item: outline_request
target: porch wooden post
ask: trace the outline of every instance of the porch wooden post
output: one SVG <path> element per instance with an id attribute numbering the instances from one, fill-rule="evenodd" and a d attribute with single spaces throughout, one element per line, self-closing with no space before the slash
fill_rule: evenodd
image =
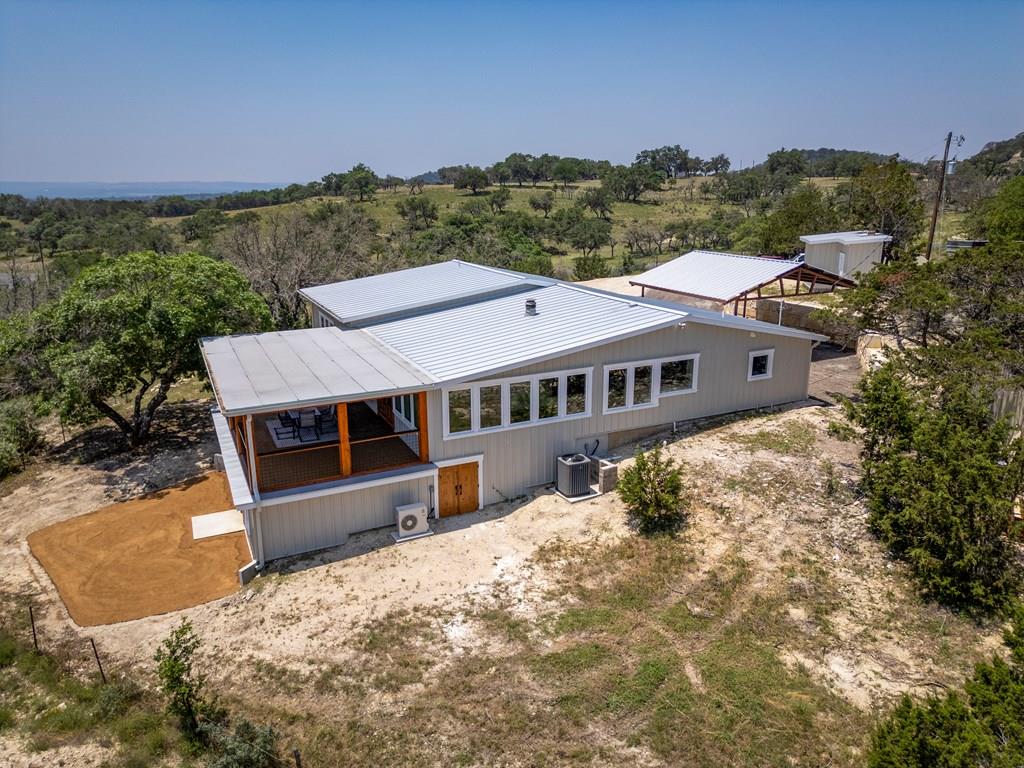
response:
<path id="1" fill-rule="evenodd" d="M 348 419 L 347 403 L 340 403 L 336 405 L 336 411 L 339 435 L 339 450 L 341 474 L 346 477 L 352 474 L 351 448 L 350 442 Z"/>
<path id="2" fill-rule="evenodd" d="M 429 438 L 427 408 L 427 394 L 424 390 L 417 394 L 417 405 L 416 409 L 419 422 L 418 429 L 419 429 L 418 440 L 420 461 L 424 463 L 429 462 Z"/>

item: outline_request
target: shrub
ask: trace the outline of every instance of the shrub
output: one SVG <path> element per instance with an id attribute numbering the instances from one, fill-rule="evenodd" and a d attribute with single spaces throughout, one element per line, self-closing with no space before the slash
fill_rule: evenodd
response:
<path id="1" fill-rule="evenodd" d="M 918 703 L 906 695 L 889 717 L 876 728 L 868 756 L 869 768 L 924 768 L 928 766 L 943 766 L 947 768 L 975 768 L 979 766 L 1024 766 L 1024 609 L 1017 607 L 1012 628 L 1004 635 L 1011 652 L 1011 663 L 995 656 L 990 663 L 978 664 L 963 692 L 954 691 Z"/>
<path id="2" fill-rule="evenodd" d="M 866 494 L 870 526 L 891 551 L 910 565 L 925 594 L 941 603 L 976 614 L 1000 611 L 1011 602 L 1021 583 L 1014 540 L 1013 499 L 1019 494 L 1024 460 L 1024 442 L 1012 439 L 1006 424 L 993 418 L 989 399 L 965 386 L 948 385 L 940 398 L 929 398 L 911 390 L 889 366 L 885 366 L 861 382 L 862 402 L 850 406 L 855 422 L 864 428 L 862 488 Z"/>
<path id="3" fill-rule="evenodd" d="M 194 669 L 193 657 L 198 649 L 200 641 L 188 619 L 183 619 L 180 625 L 172 630 L 169 636 L 164 639 L 154 658 L 158 665 L 157 672 L 161 688 L 168 700 L 166 711 L 178 719 L 183 734 L 194 743 L 201 742 L 204 736 L 199 723 L 199 717 L 206 707 L 203 692 L 205 677 Z"/>
<path id="4" fill-rule="evenodd" d="M 680 468 L 673 459 L 663 457 L 661 447 L 659 446 L 647 452 L 638 453 L 633 465 L 623 470 L 617 488 L 620 497 L 626 505 L 631 523 L 643 534 L 670 533 L 679 529 L 685 521 L 687 500 Z"/>
<path id="5" fill-rule="evenodd" d="M 30 456 L 40 450 L 43 445 L 43 436 L 38 427 L 38 418 L 29 399 L 19 398 L 0 403 L 0 478 L 21 470 Z"/>
<path id="6" fill-rule="evenodd" d="M 114 681 L 100 688 L 94 706 L 94 715 L 96 719 L 102 722 L 112 721 L 122 716 L 141 698 L 142 692 L 138 685 L 132 681 L 126 679 Z"/>
<path id="7" fill-rule="evenodd" d="M 282 765 L 277 743 L 277 735 L 271 726 L 258 726 L 243 718 L 234 725 L 232 730 L 216 729 L 216 736 L 210 735 L 214 747 L 213 753 L 208 763 L 209 768 L 277 768 Z"/>

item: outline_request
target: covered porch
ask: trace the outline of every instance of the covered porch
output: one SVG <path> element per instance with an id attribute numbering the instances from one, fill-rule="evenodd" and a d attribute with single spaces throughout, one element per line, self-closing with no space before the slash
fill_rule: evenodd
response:
<path id="1" fill-rule="evenodd" d="M 316 485 L 428 463 L 427 391 L 436 386 L 436 380 L 367 332 L 326 327 L 204 339 L 201 348 L 220 408 L 214 419 L 233 482 L 232 491 L 240 508 L 259 502 L 261 494 Z"/>
<path id="2" fill-rule="evenodd" d="M 252 489 L 261 493 L 277 491 L 422 464 L 429 463 L 425 391 L 397 398 L 386 398 L 338 403 L 328 406 L 254 414 L 229 419 L 234 440 Z M 395 400 L 401 401 L 399 408 L 409 413 L 396 412 Z"/>

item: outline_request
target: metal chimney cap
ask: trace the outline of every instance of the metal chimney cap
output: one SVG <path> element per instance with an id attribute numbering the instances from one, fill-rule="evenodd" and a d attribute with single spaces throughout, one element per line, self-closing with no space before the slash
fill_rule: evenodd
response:
<path id="1" fill-rule="evenodd" d="M 538 315 L 537 307 L 535 299 L 526 299 L 525 304 L 525 315 Z"/>

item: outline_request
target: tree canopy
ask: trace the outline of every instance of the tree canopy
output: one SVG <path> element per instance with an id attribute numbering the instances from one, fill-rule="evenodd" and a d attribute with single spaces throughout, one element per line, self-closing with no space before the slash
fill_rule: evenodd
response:
<path id="1" fill-rule="evenodd" d="M 200 338 L 269 329 L 271 319 L 262 299 L 251 291 L 245 278 L 230 264 L 194 253 L 163 256 L 148 251 L 109 259 L 84 271 L 59 298 L 16 324 L 8 322 L 0 333 L 0 351 L 7 385 L 38 393 L 56 405 L 66 420 L 86 425 L 102 415 L 115 424 L 132 447 L 147 439 L 154 419 L 173 384 L 184 376 L 206 374 L 198 344 Z"/>

